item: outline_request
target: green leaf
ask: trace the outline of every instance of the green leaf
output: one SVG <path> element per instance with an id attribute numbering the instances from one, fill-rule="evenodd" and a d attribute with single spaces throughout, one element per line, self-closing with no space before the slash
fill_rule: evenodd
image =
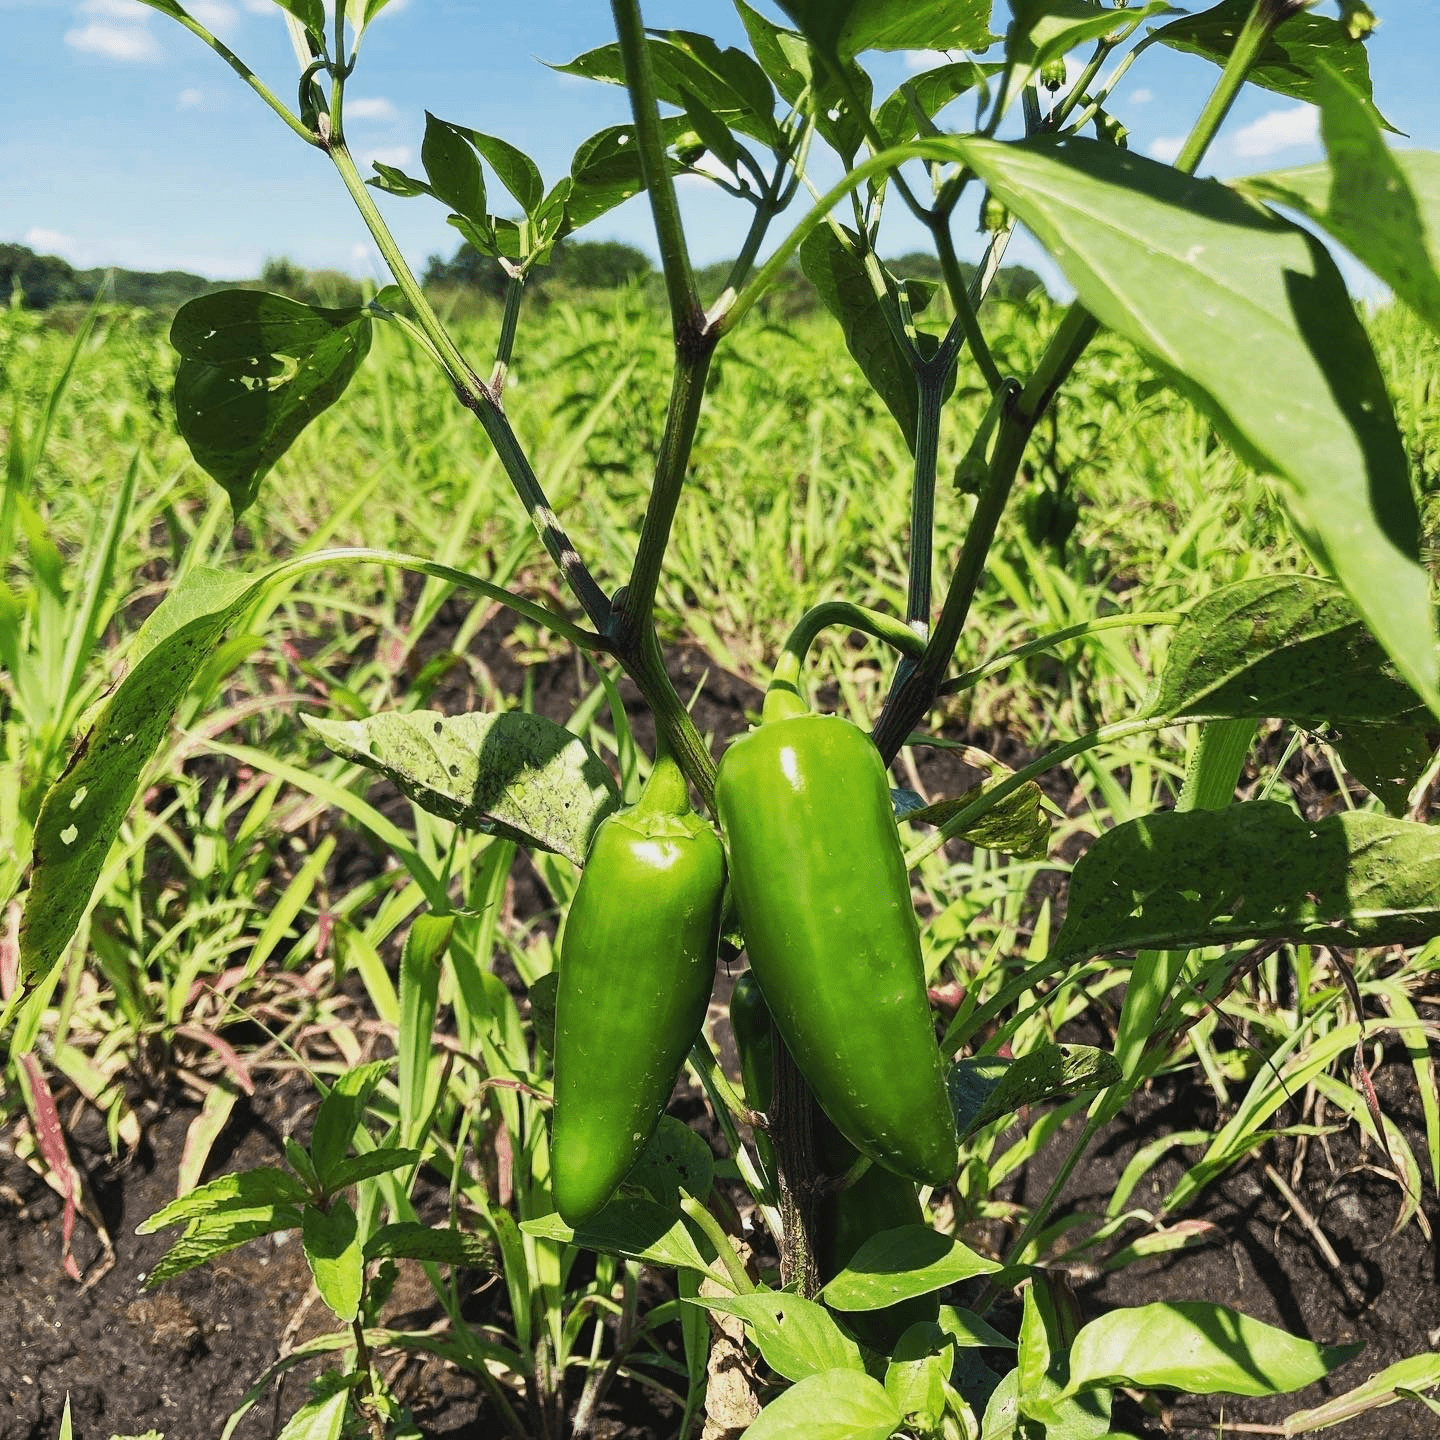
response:
<path id="1" fill-rule="evenodd" d="M 710 113 L 723 128 L 738 130 L 773 147 L 782 142 L 774 116 L 775 95 L 763 70 L 744 52 L 733 48 L 722 50 L 711 37 L 682 30 L 654 31 L 646 40 L 658 98 L 668 104 L 688 109 L 687 95 Z M 576 57 L 570 63 L 551 67 L 560 72 L 620 85 L 625 85 L 624 62 L 618 45 L 612 42 Z"/>
<path id="2" fill-rule="evenodd" d="M 1220 810 L 1160 813 L 1122 824 L 1100 836 L 1073 868 L 1066 916 L 1051 953 L 1066 963 L 1097 954 L 1126 949 L 1180 949 L 1258 939 L 1285 939 L 1343 946 L 1418 945 L 1440 932 L 1440 829 L 1368 812 L 1342 812 L 1312 824 L 1277 802 L 1255 801 Z"/>
<path id="3" fill-rule="evenodd" d="M 483 1237 L 451 1227 L 430 1227 L 418 1222 L 399 1222 L 384 1226 L 373 1234 L 364 1247 L 365 1261 L 383 1258 L 405 1258 L 459 1267 L 492 1269 L 495 1264 L 494 1248 Z"/>
<path id="4" fill-rule="evenodd" d="M 28 988 L 49 976 L 88 906 L 104 861 L 136 794 L 140 780 L 167 732 L 176 707 L 226 632 L 265 591 L 299 574 L 344 559 L 398 566 L 434 575 L 515 608 L 562 634 L 572 631 L 568 622 L 483 579 L 416 557 L 375 550 L 360 552 L 318 552 L 280 563 L 257 577 L 196 567 L 185 574 L 143 625 L 131 648 L 129 673 L 103 704 L 91 729 L 80 739 L 64 772 L 45 793 L 35 829 L 32 878 L 19 936 L 22 970 Z M 417 856 L 406 860 L 422 889 L 434 882 Z M 395 831 L 390 846 L 406 861 L 403 837 Z M 443 904 L 443 895 L 432 894 L 431 904 Z"/>
<path id="5" fill-rule="evenodd" d="M 967 1057 L 955 1062 L 948 1073 L 947 1083 L 961 1138 L 1030 1104 L 1105 1088 L 1122 1077 L 1114 1055 L 1094 1047 L 1043 1043 L 1020 1057 L 1011 1059 L 994 1056 Z"/>
<path id="6" fill-rule="evenodd" d="M 418 915 L 407 934 L 401 957 L 399 994 L 400 1018 L 397 1048 L 400 1136 L 402 1143 L 413 1144 L 421 1138 L 422 1128 L 438 1093 L 440 1067 L 435 1055 L 434 1036 L 441 970 L 455 922 L 454 915 Z"/>
<path id="7" fill-rule="evenodd" d="M 1303 1434 L 1342 1423 L 1360 1414 L 1394 1403 L 1402 1397 L 1401 1391 L 1429 1390 L 1440 1384 L 1440 1353 L 1428 1352 L 1411 1356 L 1385 1368 L 1360 1385 L 1313 1408 L 1293 1413 L 1284 1420 L 1284 1433 L 1291 1436 Z"/>
<path id="8" fill-rule="evenodd" d="M 289 1172 L 273 1167 L 259 1167 L 254 1169 L 223 1175 L 196 1188 L 168 1203 L 137 1226 L 135 1234 L 149 1234 L 168 1226 L 238 1210 L 246 1210 L 277 1203 L 297 1203 L 305 1200 L 306 1192 L 303 1183 Z"/>
<path id="9" fill-rule="evenodd" d="M 527 1234 L 642 1261 L 654 1265 L 696 1270 L 708 1273 L 708 1268 L 681 1220 L 665 1207 L 644 1199 L 622 1197 L 611 1201 L 598 1214 L 575 1230 L 568 1226 L 555 1213 L 522 1223 L 520 1229 Z"/>
<path id="10" fill-rule="evenodd" d="M 1384 144 L 1372 107 L 1345 77 L 1322 65 L 1318 89 L 1322 132 L 1329 163 L 1249 177 L 1234 183 L 1251 193 L 1304 214 L 1343 244 L 1434 329 L 1440 332 L 1440 153 L 1420 150 L 1392 150 Z"/>
<path id="11" fill-rule="evenodd" d="M 846 227 L 842 227 L 849 244 L 842 242 L 830 227 L 822 224 L 809 234 L 800 247 L 801 268 L 841 327 L 847 349 L 896 421 L 910 450 L 914 451 L 919 402 L 916 376 L 909 352 L 887 319 L 886 307 L 877 296 L 858 252 L 859 238 Z"/>
<path id="12" fill-rule="evenodd" d="M 342 1072 L 336 1079 L 317 1110 L 309 1148 L 314 1167 L 322 1183 L 331 1188 L 340 1165 L 345 1159 L 369 1098 L 394 1062 L 387 1060 L 379 1060 Z"/>
<path id="13" fill-rule="evenodd" d="M 947 1333 L 933 1322 L 920 1322 L 909 1327 L 897 1341 L 884 1374 L 884 1386 L 900 1413 L 924 1432 L 939 1430 L 946 1404 L 946 1387 L 954 1364 L 954 1347 Z"/>
<path id="14" fill-rule="evenodd" d="M 848 1369 L 838 1369 L 807 1377 L 770 1402 L 744 1432 L 748 1440 L 887 1440 L 903 1419 L 884 1387 L 868 1375 Z"/>
<path id="15" fill-rule="evenodd" d="M 553 970 L 536 978 L 528 987 L 531 1025 L 537 1040 L 547 1055 L 554 1055 L 555 1015 L 556 998 L 558 987 L 558 972 Z"/>
<path id="16" fill-rule="evenodd" d="M 301 1227 L 301 1211 L 288 1203 L 250 1208 L 233 1214 L 221 1213 L 215 1216 L 194 1221 L 145 1277 L 146 1289 L 155 1287 L 167 1280 L 253 1239 L 269 1234 Z"/>
<path id="17" fill-rule="evenodd" d="M 327 309 L 252 290 L 223 290 L 188 301 L 177 313 L 169 336 L 180 357 L 174 392 L 177 425 L 196 462 L 228 493 L 236 519 L 256 500 L 261 481 L 309 423 L 335 402 L 345 390 L 369 350 L 372 322 L 363 307 Z"/>
<path id="18" fill-rule="evenodd" d="M 996 37 L 989 32 L 990 0 L 779 0 L 780 6 L 812 43 L 825 53 L 847 59 L 867 50 L 984 50 Z"/>
<path id="19" fill-rule="evenodd" d="M 761 1289 L 746 1295 L 719 1297 L 703 1296 L 692 1302 L 714 1311 L 737 1316 L 745 1322 L 750 1336 L 768 1365 L 789 1380 L 798 1381 L 808 1376 L 834 1370 L 851 1370 L 865 1373 L 858 1345 L 844 1333 L 821 1305 L 797 1295 Z"/>
<path id="20" fill-rule="evenodd" d="M 324 38 L 326 19 L 323 0 L 275 0 L 275 3 L 299 20 L 308 32 L 318 37 Z"/>
<path id="21" fill-rule="evenodd" d="M 321 1297 L 340 1320 L 348 1322 L 356 1317 L 363 1288 L 365 1259 L 358 1231 L 358 1219 L 352 1207 L 343 1199 L 334 1199 L 326 1211 L 308 1204 L 303 1211 L 302 1236 L 305 1254 Z"/>
<path id="22" fill-rule="evenodd" d="M 454 126 L 456 132 L 465 138 L 490 165 L 503 186 L 529 217 L 533 217 L 541 205 L 544 195 L 543 179 L 536 162 L 509 142 L 468 127 Z"/>
<path id="23" fill-rule="evenodd" d="M 1036 782 L 1028 781 L 1012 791 L 969 826 L 958 832 L 955 838 L 964 838 L 977 846 L 1027 858 L 1043 858 L 1048 852 L 1051 824 L 1044 812 L 1045 796 Z M 915 809 L 907 809 L 896 817 L 906 823 L 925 823 L 940 827 L 985 793 L 1006 782 L 1010 773 L 1006 767 L 996 767 L 1004 770 L 958 796 Z"/>
<path id="24" fill-rule="evenodd" d="M 978 89 L 983 97 L 987 93 L 989 77 L 1003 71 L 1004 65 L 966 60 L 945 64 L 920 72 L 904 81 L 878 108 L 874 117 L 877 130 L 886 147 L 899 145 L 921 133 L 920 121 L 916 117 L 917 109 L 924 118 L 931 121 L 954 100 L 969 91 Z"/>
<path id="25" fill-rule="evenodd" d="M 229 623 L 247 606 L 260 586 L 253 578 L 197 568 L 187 573 L 143 626 L 135 642 L 129 674 L 109 698 L 92 728 L 81 738 L 62 776 L 46 792 L 35 830 L 33 873 L 20 933 L 21 961 L 32 983 L 48 976 L 83 915 L 109 848 L 135 796 L 141 776 L 166 733 L 176 706 Z"/>
<path id="26" fill-rule="evenodd" d="M 1370 627 L 1430 708 L 1440 715 L 1436 644 L 1427 576 L 1418 559 L 1418 521 L 1403 444 L 1383 376 L 1334 262 L 1314 237 L 1214 182 L 1200 181 L 1107 144 L 1076 139 L 1009 144 L 961 136 L 947 142 L 1031 230 L 1061 265 L 1086 307 L 1103 323 L 1140 346 L 1198 402 L 1251 465 L 1284 481 L 1283 494 L 1308 543 L 1344 586 Z"/>
<path id="27" fill-rule="evenodd" d="M 1368 55 L 1363 43 L 1350 37 L 1341 21 L 1312 14 L 1294 14 L 1283 21 L 1271 34 L 1245 78 L 1254 84 L 1302 101 L 1319 103 L 1323 70 L 1332 68 L 1344 77 L 1361 98 L 1374 122 L 1393 130 L 1373 104 Z M 1226 0 L 1199 15 L 1182 18 L 1152 32 L 1154 38 L 1174 49 L 1203 56 L 1221 67 L 1227 62 L 1243 24 L 1254 7 L 1251 0 Z"/>
<path id="28" fill-rule="evenodd" d="M 310 1401 L 297 1410 L 275 1440 L 341 1440 L 350 1391 L 341 1389 L 324 1398 Z"/>
<path id="29" fill-rule="evenodd" d="M 409 1168 L 418 1163 L 422 1155 L 421 1150 L 382 1145 L 373 1150 L 341 1160 L 329 1173 L 325 1183 L 328 1190 L 338 1191 L 364 1180 L 400 1169 Z"/>
<path id="30" fill-rule="evenodd" d="M 571 164 L 570 185 L 564 200 L 565 225 L 567 230 L 578 230 L 645 188 L 632 124 L 609 127 L 588 138 L 575 151 Z M 662 117 L 660 126 L 662 137 L 668 148 L 690 129 L 687 116 Z M 671 157 L 667 160 L 674 174 L 684 168 Z"/>
<path id="31" fill-rule="evenodd" d="M 371 163 L 378 174 L 365 182 L 378 190 L 404 198 L 409 198 L 420 195 L 433 195 L 430 185 L 411 176 L 395 167 L 376 160 Z"/>
<path id="32" fill-rule="evenodd" d="M 1386 721 L 1424 711 L 1420 698 L 1398 674 L 1342 589 L 1329 581 L 1298 575 L 1275 575 L 1238 582 L 1211 592 L 1194 605 L 1174 631 L 1150 714 L 1159 717 L 1198 715 L 1261 719 L 1280 717 L 1311 728 L 1355 720 Z"/>
<path id="33" fill-rule="evenodd" d="M 958 1241 L 923 1226 L 911 1225 L 880 1232 L 864 1242 L 843 1270 L 822 1289 L 821 1296 L 829 1307 L 844 1312 L 882 1309 L 903 1299 L 931 1293 L 956 1282 L 1000 1270 L 1000 1264 L 976 1253 Z"/>
<path id="34" fill-rule="evenodd" d="M 1287 1333 L 1221 1305 L 1204 1302 L 1157 1303 L 1113 1311 L 1082 1327 L 1070 1351 L 1069 1393 L 1104 1384 L 1173 1389 L 1195 1394 L 1224 1393 L 1253 1396 L 1287 1393 L 1314 1382 L 1360 1351 L 1361 1345 L 1325 1347 Z"/>
<path id="35" fill-rule="evenodd" d="M 663 1115 L 636 1163 L 625 1179 L 626 1184 L 644 1188 L 655 1202 L 673 1211 L 679 1208 L 679 1190 L 683 1188 L 688 1195 L 703 1201 L 713 1185 L 714 1158 L 707 1141 L 689 1126 L 673 1116 Z"/>
<path id="36" fill-rule="evenodd" d="M 1408 813 L 1410 794 L 1430 765 L 1435 749 L 1432 732 L 1422 726 L 1352 722 L 1327 737 L 1334 745 L 1346 769 L 1380 800 L 1391 815 L 1401 819 Z"/>
<path id="37" fill-rule="evenodd" d="M 506 837 L 563 855 L 581 865 L 598 824 L 619 807 L 619 795 L 608 768 L 582 739 L 545 717 L 520 711 L 450 716 L 428 711 L 382 713 L 360 721 L 327 721 L 305 716 L 305 723 L 338 753 L 387 777 L 424 809 L 463 826 Z"/>
<path id="38" fill-rule="evenodd" d="M 441 120 L 427 111 L 421 156 L 432 194 L 457 214 L 473 221 L 483 221 L 487 214 L 486 192 L 482 170 L 475 151 L 461 128 Z"/>
<path id="39" fill-rule="evenodd" d="M 950 1306 L 942 1306 L 939 1313 L 938 1325 L 957 1348 L 1015 1348 L 1016 1342 L 990 1326 L 983 1318 L 971 1311 Z"/>

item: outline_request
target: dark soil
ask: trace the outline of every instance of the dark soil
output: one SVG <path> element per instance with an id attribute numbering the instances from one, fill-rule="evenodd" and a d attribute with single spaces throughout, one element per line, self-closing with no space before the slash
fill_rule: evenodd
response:
<path id="1" fill-rule="evenodd" d="M 112 1160 L 96 1112 L 84 1108 L 68 1134 L 116 1249 L 109 1269 L 92 1231 L 81 1220 L 73 1242 L 85 1283 L 68 1279 L 62 1266 L 60 1198 L 7 1148 L 0 1151 L 0 1267 L 9 1303 L 0 1307 L 0 1440 L 55 1440 L 68 1392 L 77 1440 L 159 1431 L 172 1440 L 214 1440 L 255 1379 L 297 1344 L 329 1328 L 296 1238 L 274 1237 L 251 1243 L 150 1293 L 142 1281 L 174 1235 L 136 1236 L 135 1225 L 171 1198 L 193 1101 L 171 1098 L 142 1106 L 146 1138 L 138 1151 Z M 1147 1437 L 1215 1429 L 1218 1421 L 1262 1426 L 1348 1388 L 1396 1359 L 1440 1347 L 1440 1284 L 1435 1247 L 1415 1223 L 1390 1236 L 1397 1188 L 1368 1168 L 1353 1126 L 1323 1144 L 1313 1140 L 1297 1165 L 1294 1140 L 1275 1141 L 1214 1184 L 1184 1218 L 1213 1223 L 1208 1244 L 1105 1273 L 1073 1268 L 1068 1275 L 1087 1318 L 1111 1307 L 1165 1299 L 1217 1300 L 1321 1342 L 1364 1341 L 1364 1352 L 1310 1392 L 1273 1401 L 1200 1399 L 1145 1413 L 1124 1400 L 1116 1421 Z M 1136 1147 L 1170 1130 L 1215 1127 L 1214 1097 L 1201 1083 L 1165 1079 L 1139 1098 L 1132 1112 L 1115 1123 L 1072 1178 L 1065 1203 L 1073 1211 L 1100 1214 Z M 394 1357 L 381 1363 L 426 1436 L 489 1440 L 503 1432 L 476 1379 L 439 1360 Z M 237 1107 L 206 1175 L 278 1162 L 282 1135 L 305 1135 L 315 1100 L 313 1088 L 293 1078 L 275 1082 Z M 743 728 L 759 693 L 690 648 L 671 652 L 672 672 L 682 697 L 696 691 L 696 724 L 718 744 Z M 609 1440 L 673 1436 L 680 1414 L 652 1389 L 617 1384 L 594 1433 Z M 270 1440 L 303 1398 L 305 1385 L 324 1365 L 316 1359 L 287 1372 L 237 1424 L 235 1440 Z M 1397 1054 L 1376 1073 L 1381 1103 L 1423 1156 L 1423 1123 L 1410 1064 Z M 1409 1402 L 1369 1414 L 1329 1434 L 1407 1440 L 1440 1435 L 1440 1421 Z M 588 679 L 573 662 L 555 661 L 532 672 L 536 708 L 564 718 Z M 417 1267 L 404 1264 L 385 1319 L 419 1329 L 441 1315 Z M 917 762 L 921 784 L 936 794 L 953 794 L 978 777 L 949 752 L 928 751 Z M 1016 1180 L 1013 1197 L 1031 1203 L 1041 1195 L 1065 1150 L 1071 1124 Z M 468 1320 L 503 1324 L 503 1287 L 479 1272 L 466 1272 Z M 519 666 L 505 646 L 503 619 L 476 646 L 501 688 L 519 691 Z M 1267 1163 L 1292 1187 L 1340 1256 L 1337 1274 L 1264 1171 Z M 377 862 L 358 836 L 336 849 L 333 889 L 342 890 Z M 1197 1152 L 1174 1152 L 1142 1184 L 1131 1204 L 1152 1206 Z M 457 709 L 474 700 L 458 685 L 430 700 L 438 708 Z M 676 1113 L 712 1132 L 697 1097 L 689 1096 Z M 967 735 L 964 739 L 1017 761 L 998 736 Z M 644 1303 L 666 1299 L 668 1277 L 656 1275 Z M 1440 1207 L 1429 1190 L 1423 1208 L 1432 1226 L 1440 1226 Z M 637 705 L 636 736 L 647 746 L 653 736 Z M 1057 774 L 1052 793 L 1063 805 L 1070 782 Z M 458 606 L 439 622 L 459 625 Z"/>

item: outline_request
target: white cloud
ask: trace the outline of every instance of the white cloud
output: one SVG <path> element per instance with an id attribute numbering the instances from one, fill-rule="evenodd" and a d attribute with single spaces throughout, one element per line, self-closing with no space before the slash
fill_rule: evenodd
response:
<path id="1" fill-rule="evenodd" d="M 128 24 L 121 25 L 94 22 L 66 32 L 64 40 L 68 46 L 84 53 L 95 54 L 122 61 L 152 61 L 160 59 L 160 49 L 152 35 L 140 25 Z"/>
<path id="2" fill-rule="evenodd" d="M 70 250 L 74 245 L 73 238 L 61 232 L 41 227 L 33 227 L 23 235 L 23 243 L 39 253 L 54 253 Z"/>
<path id="3" fill-rule="evenodd" d="M 908 50 L 903 52 L 904 63 L 909 70 L 918 72 L 932 69 L 949 62 L 950 57 L 944 51 L 930 50 Z"/>
<path id="4" fill-rule="evenodd" d="M 391 101 L 382 97 L 372 97 L 352 98 L 347 95 L 344 104 L 344 115 L 346 120 L 383 120 L 395 118 L 396 108 Z"/>
<path id="5" fill-rule="evenodd" d="M 1142 87 L 1131 92 L 1128 97 L 1129 102 L 1136 105 L 1149 104 L 1154 98 L 1154 92 L 1148 88 Z"/>
<path id="6" fill-rule="evenodd" d="M 204 97 L 201 89 L 190 87 L 180 91 L 177 102 L 180 108 L 185 109 L 197 107 L 202 103 Z"/>
<path id="7" fill-rule="evenodd" d="M 1246 157 L 1259 157 L 1297 146 L 1316 143 L 1319 137 L 1319 117 L 1316 108 L 1306 104 L 1270 111 L 1235 133 L 1230 143 L 1235 154 Z"/>
<path id="8" fill-rule="evenodd" d="M 375 162 L 402 169 L 413 160 L 413 151 L 411 147 L 402 145 L 375 147 L 363 155 L 364 168 Z"/>
<path id="9" fill-rule="evenodd" d="M 186 8 L 193 17 L 214 34 L 233 33 L 239 19 L 237 11 L 230 5 L 218 0 L 187 0 Z"/>
<path id="10" fill-rule="evenodd" d="M 274 0 L 243 0 L 243 7 L 248 13 L 273 15 L 275 11 Z"/>
<path id="11" fill-rule="evenodd" d="M 1148 144 L 1146 153 L 1153 158 L 1167 164 L 1173 163 L 1178 157 L 1185 143 L 1183 137 L 1159 137 Z"/>

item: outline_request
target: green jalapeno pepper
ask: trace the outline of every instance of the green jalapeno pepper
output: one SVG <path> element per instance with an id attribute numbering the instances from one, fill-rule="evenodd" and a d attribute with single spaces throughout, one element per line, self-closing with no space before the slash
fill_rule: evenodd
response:
<path id="1" fill-rule="evenodd" d="M 605 1204 L 640 1154 L 665 1109 L 682 1064 L 702 1026 L 713 982 L 725 875 L 723 846 L 709 824 L 690 810 L 684 777 L 671 757 L 661 755 L 636 806 L 606 818 L 596 833 L 568 917 L 560 955 L 556 1008 L 551 1163 L 553 1194 L 558 1213 L 571 1226 L 584 1222 Z"/>
<path id="2" fill-rule="evenodd" d="M 716 808 L 728 846 L 731 884 L 752 968 L 780 1036 L 827 1116 L 860 1152 L 898 1174 L 935 1186 L 950 1182 L 956 1167 L 957 1141 L 927 997 L 919 936 L 884 765 L 866 734 L 844 718 L 809 714 L 787 683 L 771 685 L 762 725 L 732 744 L 721 761 L 715 788 Z"/>

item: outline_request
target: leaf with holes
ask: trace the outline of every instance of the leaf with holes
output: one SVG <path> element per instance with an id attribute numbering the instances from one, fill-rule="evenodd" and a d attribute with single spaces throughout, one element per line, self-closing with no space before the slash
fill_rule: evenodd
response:
<path id="1" fill-rule="evenodd" d="M 236 519 L 256 500 L 262 479 L 310 422 L 341 397 L 369 350 L 372 324 L 364 308 L 326 309 L 258 291 L 224 290 L 189 301 L 177 312 L 169 338 L 180 356 L 174 395 L 178 427 L 197 463 L 228 492 Z"/>
<path id="2" fill-rule="evenodd" d="M 1270 35 L 1246 76 L 1247 81 L 1301 101 L 1318 104 L 1324 71 L 1333 68 L 1353 87 L 1376 123 L 1393 130 L 1374 106 L 1368 55 L 1364 44 L 1350 37 L 1342 22 L 1328 17 L 1296 13 L 1287 17 Z M 1174 49 L 1196 54 L 1223 66 L 1229 58 L 1241 29 L 1254 7 L 1253 0 L 1226 0 L 1201 14 L 1180 18 L 1152 32 L 1153 38 Z"/>
<path id="3" fill-rule="evenodd" d="M 1343 812 L 1311 824 L 1277 802 L 1255 801 L 1215 811 L 1164 812 L 1122 824 L 1100 836 L 1073 869 L 1066 917 L 1052 948 L 1052 958 L 1065 965 L 1096 954 L 1132 949 L 1181 949 L 1246 940 L 1285 939 L 1343 946 L 1418 945 L 1440 933 L 1440 829 L 1368 812 Z"/>
<path id="4" fill-rule="evenodd" d="M 865 1371 L 857 1343 L 842 1332 L 823 1306 L 796 1295 L 761 1289 L 750 1294 L 720 1297 L 700 1297 L 692 1302 L 717 1312 L 737 1316 L 745 1322 L 749 1335 L 770 1367 L 793 1382 L 831 1370 Z"/>
<path id="5" fill-rule="evenodd" d="M 558 853 L 581 865 L 599 822 L 619 807 L 619 795 L 609 770 L 582 739 L 544 717 L 519 711 L 451 716 L 421 711 L 384 713 L 359 721 L 325 721 L 306 716 L 305 721 L 334 751 L 387 777 L 424 809 L 456 823 Z"/>

